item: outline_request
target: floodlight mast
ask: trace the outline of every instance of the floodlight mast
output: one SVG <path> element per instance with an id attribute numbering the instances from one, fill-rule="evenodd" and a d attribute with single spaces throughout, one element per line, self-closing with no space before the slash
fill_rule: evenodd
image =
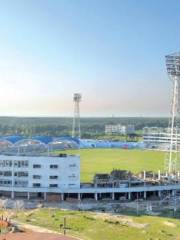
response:
<path id="1" fill-rule="evenodd" d="M 83 96 L 79 93 L 74 93 L 73 97 L 74 105 L 74 115 L 73 120 L 72 133 L 72 137 L 79 137 L 80 139 L 81 135 L 80 119 L 80 104 L 82 97 Z"/>
<path id="2" fill-rule="evenodd" d="M 170 175 L 172 175 L 177 172 L 177 168 L 179 163 L 179 159 L 180 147 L 178 141 L 179 128 L 178 125 L 180 110 L 180 52 L 169 55 L 166 56 L 166 66 L 168 75 L 173 85 L 172 89 L 171 110 L 171 114 L 169 126 L 170 143 L 167 157 L 166 162 L 166 169 L 170 177 Z"/>

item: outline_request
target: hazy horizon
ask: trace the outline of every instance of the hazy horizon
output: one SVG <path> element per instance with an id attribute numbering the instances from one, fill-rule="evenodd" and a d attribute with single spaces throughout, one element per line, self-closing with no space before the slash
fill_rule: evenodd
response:
<path id="1" fill-rule="evenodd" d="M 0 12 L 0 116 L 35 117 L 57 117 L 66 116 L 71 117 L 73 113 L 73 106 L 72 97 L 74 92 L 82 92 L 81 116 L 119 117 L 124 116 L 150 117 L 154 116 L 161 117 L 168 117 L 170 108 L 170 100 L 171 84 L 166 73 L 165 62 L 165 55 L 180 50 L 179 12 L 180 8 L 180 2 L 176 0 L 172 1 L 154 0 L 150 1 L 142 0 L 138 1 L 132 0 L 95 1 L 81 0 L 74 1 L 56 0 L 33 0 L 29 1 L 17 0 L 0 1 L 1 5 Z"/>

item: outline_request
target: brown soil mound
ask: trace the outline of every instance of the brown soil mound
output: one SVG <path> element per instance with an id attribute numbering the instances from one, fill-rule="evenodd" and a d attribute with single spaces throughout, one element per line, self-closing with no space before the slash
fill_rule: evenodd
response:
<path id="1" fill-rule="evenodd" d="M 10 226 L 10 223 L 8 221 L 4 220 L 0 220 L 0 228 L 6 228 Z"/>

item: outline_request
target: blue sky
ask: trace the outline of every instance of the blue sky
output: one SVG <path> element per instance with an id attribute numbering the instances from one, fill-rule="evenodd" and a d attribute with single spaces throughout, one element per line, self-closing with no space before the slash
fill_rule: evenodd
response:
<path id="1" fill-rule="evenodd" d="M 180 0 L 170 0 L 84 0 L 80 1 L 76 0 L 0 0 L 0 105 L 0 115 L 35 116 L 71 116 L 73 111 L 72 96 L 74 92 L 81 92 L 83 96 L 81 107 L 81 116 L 168 116 L 170 105 L 170 90 L 171 84 L 166 73 L 164 55 L 180 50 Z"/>

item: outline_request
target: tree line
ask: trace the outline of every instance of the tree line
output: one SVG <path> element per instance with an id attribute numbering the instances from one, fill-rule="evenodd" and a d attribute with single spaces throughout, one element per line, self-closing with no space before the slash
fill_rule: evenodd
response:
<path id="1" fill-rule="evenodd" d="M 33 117 L 29 118 L 25 117 L 0 117 L 0 135 L 22 135 L 30 137 L 36 135 L 45 135 L 54 136 L 71 135 L 72 127 L 72 118 L 64 117 Z M 135 126 L 136 131 L 140 133 L 143 127 L 168 127 L 168 118 L 164 118 L 132 117 L 115 117 L 109 118 L 97 117 L 95 118 L 81 118 L 81 127 L 82 137 L 93 137 L 104 136 L 105 124 L 118 124 L 127 125 L 131 124 Z"/>

